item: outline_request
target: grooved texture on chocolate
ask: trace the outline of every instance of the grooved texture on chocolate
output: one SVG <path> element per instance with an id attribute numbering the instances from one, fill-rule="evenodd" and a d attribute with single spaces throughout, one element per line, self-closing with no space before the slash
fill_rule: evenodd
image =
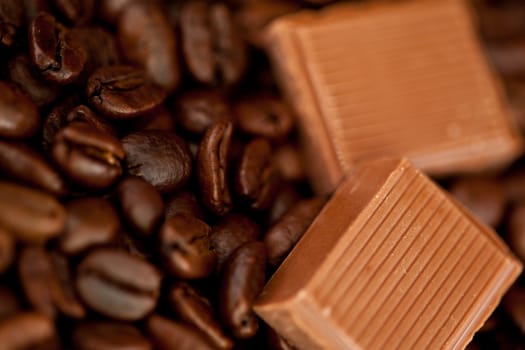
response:
<path id="1" fill-rule="evenodd" d="M 404 159 L 384 159 L 356 165 L 295 248 L 268 283 L 256 305 L 256 312 L 275 329 L 302 349 L 460 349 L 467 345 L 476 330 L 480 328 L 495 308 L 504 292 L 521 272 L 521 266 L 495 232 L 479 223 L 463 208 Z"/>
<path id="2" fill-rule="evenodd" d="M 271 24 L 267 32 L 268 43 L 281 85 L 299 116 L 307 159 L 319 159 L 321 164 L 312 165 L 309 170 L 315 188 L 322 193 L 332 190 L 356 160 L 381 156 L 407 156 L 420 168 L 429 173 L 439 175 L 453 172 L 474 171 L 500 165 L 520 154 L 521 142 L 509 115 L 500 84 L 488 65 L 478 41 L 469 10 L 462 0 L 423 1 L 419 0 L 379 5 L 348 4 L 335 6 L 318 13 L 305 12 L 283 17 Z"/>

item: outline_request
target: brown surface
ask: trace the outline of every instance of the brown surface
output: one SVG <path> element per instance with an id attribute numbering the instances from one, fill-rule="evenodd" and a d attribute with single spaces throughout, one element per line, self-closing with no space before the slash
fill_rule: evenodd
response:
<path id="1" fill-rule="evenodd" d="M 359 164 L 353 169 L 295 248 L 268 283 L 256 304 L 255 310 L 266 322 L 301 349 L 460 349 L 466 346 L 476 330 L 480 328 L 500 301 L 502 295 L 519 274 L 522 267 L 495 232 L 480 223 L 456 202 L 404 159 L 384 159 Z"/>
<path id="2" fill-rule="evenodd" d="M 281 86 L 298 114 L 312 183 L 318 192 L 328 192 L 334 188 L 356 160 L 380 156 L 407 156 L 420 168 L 433 175 L 475 171 L 502 165 L 517 156 L 521 150 L 521 141 L 509 114 L 499 82 L 488 65 L 477 38 L 470 12 L 462 0 L 420 0 L 377 5 L 349 4 L 336 5 L 319 12 L 303 12 L 283 17 L 273 22 L 267 30 L 267 40 Z"/>

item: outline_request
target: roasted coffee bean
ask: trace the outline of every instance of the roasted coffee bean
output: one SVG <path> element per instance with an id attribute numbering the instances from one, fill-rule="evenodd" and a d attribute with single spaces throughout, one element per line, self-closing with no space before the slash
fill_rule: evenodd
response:
<path id="1" fill-rule="evenodd" d="M 231 118 L 231 112 L 228 104 L 223 95 L 219 92 L 215 90 L 193 90 L 184 94 L 177 99 L 177 120 L 182 127 L 191 133 L 199 135 L 203 134 L 208 128 L 217 123 L 222 122 L 228 122 Z"/>
<path id="2" fill-rule="evenodd" d="M 157 190 L 151 184 L 140 178 L 136 177 L 127 177 L 118 185 L 117 193 L 120 206 L 125 219 L 130 226 L 137 232 L 144 235 L 150 235 L 154 233 L 161 223 L 164 215 L 164 204 L 162 198 Z"/>
<path id="3" fill-rule="evenodd" d="M 134 236 L 126 232 L 121 232 L 118 236 L 116 241 L 114 245 L 116 249 L 126 252 L 135 257 L 146 260 L 150 260 L 153 254 L 150 252 L 149 247 L 147 247 L 139 240 Z"/>
<path id="4" fill-rule="evenodd" d="M 156 305 L 159 294 L 161 279 L 159 272 L 149 262 L 120 251 L 105 249 L 99 249 L 89 254 L 80 264 L 77 271 L 76 286 L 80 296 L 89 307 L 102 314 L 117 319 L 131 321 L 138 320 L 144 317 L 153 310 Z"/>
<path id="5" fill-rule="evenodd" d="M 525 262 L 525 204 L 519 204 L 514 207 L 511 212 L 508 221 L 508 235 L 507 239 L 511 247 L 514 252 L 521 260 Z"/>
<path id="6" fill-rule="evenodd" d="M 298 182 L 304 180 L 305 180 L 305 172 L 302 164 L 302 160 L 300 155 L 297 149 L 293 146 L 289 144 L 285 144 L 277 149 L 274 159 L 275 159 L 276 166 L 278 169 L 282 178 L 287 181 L 294 181 Z"/>
<path id="7" fill-rule="evenodd" d="M 160 106 L 140 117 L 131 120 L 129 124 L 125 124 L 133 131 L 157 130 L 162 131 L 173 132 L 175 128 L 175 122 L 173 117 L 169 111 L 164 105 L 160 105 Z"/>
<path id="8" fill-rule="evenodd" d="M 160 231 L 159 238 L 159 249 L 168 271 L 175 276 L 186 279 L 197 279 L 205 277 L 211 274 L 215 266 L 216 258 L 215 254 L 210 249 L 210 245 L 209 236 L 211 229 L 206 223 L 194 217 L 182 214 L 178 214 L 166 220 Z"/>
<path id="9" fill-rule="evenodd" d="M 47 240 L 60 234 L 65 226 L 65 211 L 62 205 L 56 201 L 53 197 L 43 192 L 20 186 L 13 183 L 4 182 L 0 182 L 0 227 L 12 234 L 17 238 L 29 242 L 42 242 Z"/>
<path id="10" fill-rule="evenodd" d="M 219 308 L 222 319 L 224 323 L 235 337 L 240 338 L 249 338 L 255 335 L 258 329 L 258 320 L 252 309 L 252 305 L 264 286 L 265 278 L 266 253 L 264 244 L 260 242 L 251 242 L 243 245 L 236 250 L 228 259 L 225 264 L 219 293 L 220 297 L 220 303 Z"/>
<path id="11" fill-rule="evenodd" d="M 124 56 L 129 62 L 141 66 L 146 72 L 149 78 L 156 84 L 162 87 L 168 91 L 172 91 L 178 86 L 180 79 L 180 74 L 176 43 L 175 33 L 171 27 L 161 7 L 156 2 L 144 1 L 135 1 L 125 8 L 119 17 L 118 24 L 118 35 Z"/>
<path id="12" fill-rule="evenodd" d="M 51 10 L 49 6 L 49 0 L 22 0 L 24 8 L 25 8 L 25 18 L 27 23 L 30 23 L 36 16 L 42 12 L 51 12 Z"/>
<path id="13" fill-rule="evenodd" d="M 17 296 L 13 291 L 4 286 L 0 286 L 0 322 L 14 315 L 20 311 L 21 307 L 20 302 Z"/>
<path id="14" fill-rule="evenodd" d="M 158 315 L 152 315 L 147 321 L 147 329 L 150 336 L 155 344 L 157 350 L 171 350 L 175 349 L 180 350 L 212 350 L 216 348 L 206 342 L 201 334 L 189 326 L 173 321 Z"/>
<path id="15" fill-rule="evenodd" d="M 326 198 L 321 197 L 305 200 L 301 200 L 288 210 L 265 234 L 263 239 L 268 255 L 268 261 L 272 266 L 276 266 L 282 262 L 286 256 L 303 235 L 326 202 Z"/>
<path id="16" fill-rule="evenodd" d="M 233 341 L 225 335 L 215 317 L 213 308 L 210 302 L 196 290 L 186 283 L 182 282 L 178 282 L 171 287 L 168 298 L 171 306 L 177 315 L 179 319 L 193 326 L 199 330 L 205 335 L 208 341 L 218 349 L 232 349 L 233 345 Z"/>
<path id="17" fill-rule="evenodd" d="M 230 142 L 232 137 L 232 126 L 231 122 L 218 122 L 207 130 L 199 146 L 197 161 L 197 173 L 202 200 L 205 206 L 213 213 L 219 215 L 223 215 L 232 208 L 232 200 L 227 179 Z"/>
<path id="18" fill-rule="evenodd" d="M 503 306 L 506 311 L 511 317 L 516 325 L 523 332 L 525 332 L 525 289 L 517 286 L 514 286 L 505 296 L 503 300 Z"/>
<path id="19" fill-rule="evenodd" d="M 23 22 L 24 16 L 24 9 L 23 4 L 19 1 L 4 0 L 0 0 L 0 49 L 2 46 L 6 47 L 10 47 L 14 45 L 19 30 Z"/>
<path id="20" fill-rule="evenodd" d="M 117 136 L 117 133 L 113 126 L 106 120 L 98 115 L 88 107 L 84 105 L 79 105 L 70 110 L 66 115 L 66 119 L 67 123 L 71 123 L 75 121 L 84 122 L 91 125 L 97 129 L 102 132 L 113 136 Z"/>
<path id="21" fill-rule="evenodd" d="M 270 144 L 266 139 L 259 138 L 252 141 L 246 146 L 238 166 L 236 177 L 236 189 L 242 200 L 248 204 L 254 209 L 267 209 L 270 205 L 276 193 L 278 185 L 278 171 L 272 161 L 272 152 Z"/>
<path id="22" fill-rule="evenodd" d="M 77 37 L 48 13 L 40 13 L 32 22 L 29 28 L 29 52 L 31 60 L 36 66 L 44 78 L 54 83 L 61 84 L 68 84 L 76 80 L 82 71 L 87 58 L 86 52 Z"/>
<path id="23" fill-rule="evenodd" d="M 11 264 L 13 260 L 15 251 L 15 242 L 12 236 L 6 231 L 0 228 L 0 274 L 4 273 Z"/>
<path id="24" fill-rule="evenodd" d="M 29 138 L 35 134 L 40 123 L 40 119 L 37 107 L 32 100 L 27 97 L 16 85 L 6 82 L 0 81 L 0 137 L 18 139 Z"/>
<path id="25" fill-rule="evenodd" d="M 112 33 L 100 26 L 87 26 L 85 27 L 76 27 L 71 29 L 82 44 L 86 51 L 87 57 L 86 63 L 82 75 L 82 81 L 86 80 L 94 70 L 100 67 L 117 65 L 121 63 L 121 61 L 117 46 L 116 41 Z"/>
<path id="26" fill-rule="evenodd" d="M 55 10 L 64 18 L 69 22 L 73 24 L 79 25 L 83 25 L 89 21 L 93 15 L 95 7 L 95 0 L 52 0 Z"/>
<path id="27" fill-rule="evenodd" d="M 241 80 L 247 64 L 247 57 L 246 48 L 233 21 L 229 10 L 223 3 L 213 3 L 209 4 L 204 1 L 191 1 L 185 3 L 180 14 L 180 27 L 182 42 L 182 52 L 189 71 L 196 80 L 207 85 L 233 85 Z"/>
<path id="28" fill-rule="evenodd" d="M 197 218 L 202 220 L 204 217 L 202 210 L 199 205 L 195 196 L 192 192 L 186 191 L 182 191 L 171 194 L 167 197 L 165 201 L 166 209 L 166 217 L 169 218 L 175 215 L 180 214 L 186 214 Z"/>
<path id="29" fill-rule="evenodd" d="M 48 340 L 56 335 L 52 320 L 36 312 L 25 312 L 23 313 L 19 313 L 11 317 L 0 322 L 0 343 L 2 347 L 2 350 L 18 350 L 35 349 L 39 344 Z"/>
<path id="30" fill-rule="evenodd" d="M 121 161 L 124 159 L 124 150 L 119 140 L 112 136 L 102 132 L 90 124 L 83 122 L 74 122 L 59 131 L 55 136 L 52 148 L 52 155 L 54 160 L 63 172 L 75 183 L 88 188 L 99 189 L 108 187 L 115 183 L 122 173 Z"/>
<path id="31" fill-rule="evenodd" d="M 259 236 L 260 232 L 259 226 L 247 216 L 232 213 L 225 216 L 213 226 L 212 233 L 210 237 L 212 249 L 217 256 L 217 261 L 218 269 L 219 271 L 226 260 L 237 248 L 246 243 L 256 241 Z"/>
<path id="32" fill-rule="evenodd" d="M 53 267 L 53 274 L 49 283 L 55 307 L 63 314 L 71 318 L 79 319 L 84 317 L 86 312 L 84 307 L 80 302 L 76 295 L 70 269 L 69 263 L 64 255 L 55 252 L 50 254 L 49 258 Z"/>
<path id="33" fill-rule="evenodd" d="M 300 198 L 300 196 L 296 189 L 292 186 L 288 185 L 280 188 L 275 197 L 272 205 L 269 211 L 268 216 L 269 224 L 273 224 L 283 216 Z"/>
<path id="34" fill-rule="evenodd" d="M 176 190 L 184 186 L 190 178 L 192 166 L 192 162 L 186 142 L 175 134 L 173 133 L 158 131 L 142 131 L 130 134 L 123 138 L 122 142 L 126 155 L 127 169 L 130 174 L 141 177 L 154 186 L 162 193 L 168 193 Z"/>
<path id="35" fill-rule="evenodd" d="M 88 322 L 79 324 L 74 329 L 72 337 L 75 349 L 80 350 L 153 350 L 152 345 L 146 337 L 136 328 L 127 324 L 105 321 L 107 322 Z"/>
<path id="36" fill-rule="evenodd" d="M 47 116 L 44 122 L 42 133 L 42 145 L 45 150 L 49 150 L 51 146 L 58 131 L 67 125 L 67 117 L 69 112 L 80 104 L 80 98 L 76 95 L 71 95 L 60 102 L 53 108 Z"/>
<path id="37" fill-rule="evenodd" d="M 144 71 L 128 66 L 108 66 L 99 68 L 92 73 L 88 80 L 86 91 L 87 97 L 93 107 L 101 113 L 110 118 L 119 119 L 126 119 L 143 115 L 157 107 L 164 101 L 166 94 L 161 88 L 153 84 L 146 76 Z"/>

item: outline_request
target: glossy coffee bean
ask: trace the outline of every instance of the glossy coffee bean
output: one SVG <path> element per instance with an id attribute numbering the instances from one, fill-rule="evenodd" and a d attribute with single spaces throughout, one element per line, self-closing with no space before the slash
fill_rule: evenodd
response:
<path id="1" fill-rule="evenodd" d="M 75 183 L 88 188 L 96 189 L 100 189 L 108 187 L 115 183 L 122 173 L 122 168 L 121 163 L 124 158 L 124 150 L 119 140 L 112 136 L 102 132 L 88 123 L 82 122 L 75 122 L 60 130 L 55 136 L 52 148 L 52 155 L 53 159 L 63 172 Z"/>
<path id="2" fill-rule="evenodd" d="M 224 333 L 214 315 L 214 311 L 210 302 L 196 290 L 188 284 L 183 282 L 178 282 L 171 287 L 168 298 L 171 306 L 178 318 L 187 323 L 200 330 L 202 334 L 206 336 L 207 340 L 218 349 L 232 349 L 234 343 Z"/>
<path id="3" fill-rule="evenodd" d="M 266 233 L 263 238 L 264 243 L 266 247 L 268 256 L 268 262 L 273 266 L 278 266 L 299 240 L 315 218 L 324 205 L 327 200 L 323 197 L 319 197 L 311 199 L 300 200 L 289 209 Z"/>
<path id="4" fill-rule="evenodd" d="M 0 322 L 0 344 L 2 344 L 2 349 L 8 350 L 33 349 L 41 343 L 46 341 L 55 335 L 55 330 L 52 320 L 36 312 L 25 312 L 23 313 L 19 313 L 11 317 Z"/>
<path id="5" fill-rule="evenodd" d="M 14 258 L 15 252 L 15 241 L 13 237 L 5 230 L 0 228 L 0 274 L 4 273 L 8 269 L 12 262 Z"/>
<path id="6" fill-rule="evenodd" d="M 73 200 L 66 204 L 66 223 L 64 233 L 59 239 L 58 244 L 61 251 L 69 255 L 75 255 L 81 253 L 94 246 L 107 244 L 116 240 L 121 228 L 120 221 L 117 213 L 109 202 L 104 199 L 93 197 L 85 197 Z"/>
<path id="7" fill-rule="evenodd" d="M 53 16 L 48 13 L 40 13 L 31 23 L 29 30 L 29 52 L 31 60 L 45 79 L 58 84 L 68 84 L 76 80 L 82 71 L 87 58 L 87 53 L 76 36 L 56 20 Z"/>
<path id="8" fill-rule="evenodd" d="M 77 325 L 74 329 L 72 337 L 75 349 L 80 350 L 153 350 L 151 342 L 135 327 L 127 324 L 114 322 L 101 321 L 99 322 L 88 322 Z"/>
<path id="9" fill-rule="evenodd" d="M 5 47 L 10 47 L 14 45 L 16 41 L 19 30 L 23 23 L 24 15 L 24 8 L 23 4 L 19 1 L 4 0 L 0 0 L 0 48 Z"/>
<path id="10" fill-rule="evenodd" d="M 184 186 L 190 178 L 192 167 L 192 162 L 186 142 L 175 134 L 173 133 L 158 131 L 144 131 L 132 133 L 128 135 L 121 140 L 126 154 L 126 160 L 128 173 L 132 175 L 139 176 L 154 186 L 162 193 L 168 193 L 176 190 Z"/>
<path id="11" fill-rule="evenodd" d="M 210 249 L 210 245 L 209 236 L 211 229 L 206 223 L 194 217 L 187 215 L 180 214 L 167 219 L 160 230 L 159 237 L 159 249 L 164 261 L 166 267 L 169 272 L 175 276 L 186 279 L 197 279 L 205 277 L 211 274 L 215 266 L 216 258 L 215 254 Z"/>
<path id="12" fill-rule="evenodd" d="M 54 304 L 57 310 L 68 317 L 77 319 L 84 318 L 86 311 L 84 307 L 79 300 L 74 289 L 73 277 L 71 273 L 69 262 L 65 256 L 56 252 L 50 253 L 50 258 L 53 268 L 53 274 L 50 283 L 51 292 L 53 297 Z"/>
<path id="13" fill-rule="evenodd" d="M 182 191 L 171 194 L 165 198 L 166 212 L 166 217 L 169 218 L 178 214 L 186 214 L 197 218 L 202 220 L 204 217 L 202 210 L 200 207 L 196 197 L 192 192 L 186 191 Z"/>
<path id="14" fill-rule="evenodd" d="M 59 130 L 63 128 L 68 124 L 67 119 L 68 114 L 72 109 L 76 107 L 81 103 L 79 96 L 74 94 L 65 98 L 59 102 L 54 106 L 46 117 L 43 124 L 42 129 L 42 144 L 43 148 L 47 151 L 50 149 L 55 137 Z"/>
<path id="15" fill-rule="evenodd" d="M 95 7 L 95 0 L 51 0 L 55 10 L 64 18 L 70 23 L 80 25 L 87 23 L 93 15 Z"/>
<path id="16" fill-rule="evenodd" d="M 197 158 L 197 173 L 202 200 L 205 206 L 213 213 L 219 215 L 223 215 L 232 208 L 232 201 L 227 178 L 228 171 L 229 149 L 233 131 L 231 122 L 219 122 L 208 129 L 200 143 Z"/>
<path id="17" fill-rule="evenodd" d="M 146 327 L 151 338 L 155 344 L 155 349 L 162 350 L 171 350 L 175 349 L 180 350 L 212 350 L 216 348 L 209 344 L 199 332 L 184 324 L 170 320 L 164 317 L 157 315 L 152 315 L 147 321 Z"/>
<path id="18" fill-rule="evenodd" d="M 0 182 L 0 227 L 7 231 L 15 237 L 28 242 L 43 242 L 60 234 L 65 226 L 65 211 L 62 205 L 57 202 L 55 198 L 43 192 L 14 184 L 15 183 Z"/>
<path id="19" fill-rule="evenodd" d="M 0 286 L 0 322 L 18 313 L 21 309 L 21 304 L 18 296 L 10 289 L 4 286 Z"/>
<path id="20" fill-rule="evenodd" d="M 36 106 L 33 101 L 26 96 L 16 85 L 7 82 L 0 81 L 0 137 L 15 139 L 22 139 L 32 137 L 36 132 L 40 122 L 39 114 Z"/>
<path id="21" fill-rule="evenodd" d="M 177 99 L 177 121 L 183 128 L 191 133 L 199 135 L 203 134 L 208 128 L 217 123 L 222 122 L 228 122 L 231 118 L 231 112 L 228 104 L 224 97 L 220 92 L 213 90 L 193 90 L 184 94 Z"/>
<path id="22" fill-rule="evenodd" d="M 123 215 L 129 225 L 137 232 L 143 235 L 152 235 L 160 225 L 164 215 L 164 204 L 162 198 L 157 190 L 149 183 L 138 177 L 127 177 L 118 185 L 117 193 L 119 204 Z"/>
<path id="23" fill-rule="evenodd" d="M 128 66 L 108 66 L 99 68 L 92 73 L 88 80 L 86 91 L 87 97 L 91 104 L 96 110 L 110 118 L 119 119 L 126 119 L 143 115 L 157 107 L 164 101 L 166 94 L 161 88 L 153 84 L 147 77 L 144 71 Z"/>
<path id="24" fill-rule="evenodd" d="M 76 121 L 79 122 L 84 122 L 94 127 L 103 133 L 108 134 L 113 136 L 117 136 L 117 133 L 114 127 L 105 119 L 100 116 L 88 107 L 84 105 L 78 105 L 70 110 L 66 115 L 66 124 L 68 124 Z"/>
<path id="25" fill-rule="evenodd" d="M 144 317 L 153 310 L 157 303 L 161 280 L 161 276 L 154 266 L 142 259 L 133 256 L 121 251 L 106 249 L 100 249 L 92 252 L 81 262 L 77 270 L 76 285 L 79 294 L 83 301 L 92 309 L 102 314 L 115 319 L 130 321 L 138 320 Z"/>

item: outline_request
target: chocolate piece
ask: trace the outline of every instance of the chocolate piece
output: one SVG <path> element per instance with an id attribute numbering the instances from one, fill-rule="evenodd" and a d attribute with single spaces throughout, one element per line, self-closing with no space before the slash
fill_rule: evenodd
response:
<path id="1" fill-rule="evenodd" d="M 496 306 L 505 291 L 518 276 L 522 268 L 496 233 L 476 220 L 473 216 L 404 159 L 382 159 L 357 165 L 324 208 L 292 252 L 270 280 L 255 305 L 255 311 L 285 338 L 301 349 L 461 349 L 465 347 Z"/>
<path id="2" fill-rule="evenodd" d="M 298 114 L 306 159 L 317 159 L 309 163 L 309 173 L 315 189 L 319 192 L 329 192 L 337 185 L 356 160 L 380 156 L 407 156 L 420 168 L 433 175 L 475 171 L 502 165 L 518 155 L 522 145 L 517 130 L 509 118 L 500 83 L 489 67 L 478 42 L 469 9 L 464 1 L 445 0 L 441 1 L 403 1 L 378 4 L 342 4 L 317 12 L 304 12 L 283 17 L 273 22 L 267 31 L 268 43 L 282 88 Z"/>

